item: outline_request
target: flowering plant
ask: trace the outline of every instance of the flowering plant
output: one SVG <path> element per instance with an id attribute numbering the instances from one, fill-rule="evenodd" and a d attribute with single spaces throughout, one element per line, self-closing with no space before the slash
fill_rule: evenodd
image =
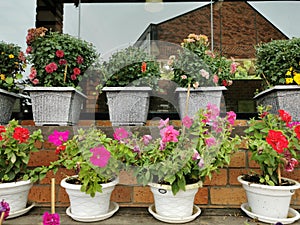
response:
<path id="1" fill-rule="evenodd" d="M 179 131 L 169 124 L 169 119 L 161 120 L 157 130 L 157 134 L 150 135 L 146 134 L 142 136 L 136 133 L 129 133 L 123 128 L 117 128 L 114 134 L 114 138 L 120 142 L 121 148 L 125 153 L 126 157 L 124 160 L 128 167 L 132 169 L 139 183 L 145 185 L 151 182 L 157 182 L 171 185 L 174 195 L 180 190 L 185 190 L 185 185 L 200 181 L 204 181 L 207 176 L 211 178 L 213 172 L 230 163 L 230 156 L 238 147 L 240 140 L 238 136 L 232 137 L 233 124 L 236 116 L 234 112 L 228 112 L 224 118 L 220 118 L 218 108 L 213 105 L 208 105 L 206 109 L 201 109 L 196 117 L 193 119 L 187 116 L 182 119 L 182 127 Z M 131 152 L 131 156 L 127 151 Z"/>
<path id="2" fill-rule="evenodd" d="M 256 71 L 259 76 L 265 81 L 265 89 L 269 88 L 275 85 L 283 85 L 287 84 L 291 85 L 300 85 L 300 55 L 299 50 L 300 42 L 300 38 L 293 38 L 288 40 L 273 40 L 267 43 L 262 43 L 256 46 Z"/>
<path id="3" fill-rule="evenodd" d="M 197 88 L 200 86 L 215 86 L 219 85 L 228 86 L 232 84 L 232 79 L 236 70 L 237 64 L 231 60 L 227 60 L 226 58 L 215 53 L 209 50 L 209 46 L 208 37 L 204 35 L 189 34 L 187 38 L 181 43 L 182 51 L 180 51 L 177 59 L 175 58 L 172 63 L 172 67 L 174 72 L 174 76 L 173 81 L 177 83 L 181 87 L 187 87 L 190 85 L 195 88 Z"/>
<path id="4" fill-rule="evenodd" d="M 32 178 L 28 175 L 32 172 L 27 166 L 30 158 L 30 152 L 37 151 L 37 149 L 35 146 L 36 142 L 43 141 L 43 138 L 40 129 L 35 131 L 31 135 L 28 129 L 18 125 L 18 121 L 12 119 L 7 126 L 0 126 L 0 182 L 15 182 L 23 179 L 27 179 Z"/>
<path id="5" fill-rule="evenodd" d="M 94 126 L 86 130 L 82 129 L 77 130 L 78 134 L 74 135 L 73 138 L 69 139 L 69 130 L 61 132 L 56 130 L 48 137 L 48 141 L 56 146 L 56 153 L 59 157 L 57 161 L 51 162 L 49 166 L 44 166 L 36 168 L 35 171 L 39 176 L 44 177 L 48 171 L 52 170 L 55 174 L 60 166 L 62 166 L 70 170 L 73 170 L 76 177 L 69 177 L 68 182 L 82 185 L 81 190 L 94 197 L 96 192 L 101 192 L 102 188 L 101 183 L 106 183 L 113 180 L 118 174 L 121 164 L 119 160 L 118 161 L 117 141 L 114 140 L 106 136 L 102 131 L 95 128 Z"/>
<path id="6" fill-rule="evenodd" d="M 97 89 L 100 90 L 105 86 L 112 87 L 125 87 L 129 85 L 132 86 L 147 86 L 156 87 L 157 83 L 157 80 L 160 76 L 160 68 L 158 62 L 150 55 L 141 49 L 137 47 L 130 46 L 112 54 L 108 61 L 103 62 L 100 67 L 100 85 L 98 85 Z"/>
<path id="7" fill-rule="evenodd" d="M 3 221 L 8 217 L 10 212 L 10 208 L 9 203 L 8 203 L 3 200 L 0 203 L 0 223 L 1 225 Z"/>
<path id="8" fill-rule="evenodd" d="M 29 79 L 33 85 L 37 86 L 58 87 L 56 86 L 71 87 L 77 87 L 82 79 L 89 74 L 84 72 L 95 62 L 98 57 L 98 55 L 93 45 L 83 40 L 73 37 L 69 35 L 56 32 L 48 32 L 47 28 L 42 27 L 38 28 L 33 28 L 29 29 L 26 39 L 27 47 L 26 52 L 28 55 L 28 60 L 32 65 L 29 76 Z"/>
<path id="9" fill-rule="evenodd" d="M 26 59 L 24 54 L 19 46 L 11 43 L 6 43 L 1 41 L 0 44 L 0 88 L 1 88 L 8 91 L 17 92 L 19 89 L 17 85 L 17 80 L 19 80 L 23 77 L 21 73 L 24 72 L 24 68 L 26 67 Z"/>
<path id="10" fill-rule="evenodd" d="M 297 166 L 300 156 L 300 124 L 296 122 L 292 122 L 292 118 L 287 112 L 282 109 L 278 110 L 278 115 L 267 112 L 271 109 L 270 105 L 266 107 L 258 106 L 259 120 L 255 120 L 255 118 L 249 120 L 249 127 L 244 131 L 247 135 L 246 138 L 249 148 L 252 153 L 251 159 L 258 163 L 262 172 L 257 178 L 257 182 L 269 185 L 281 185 L 281 167 L 283 167 L 285 171 L 290 172 Z"/>

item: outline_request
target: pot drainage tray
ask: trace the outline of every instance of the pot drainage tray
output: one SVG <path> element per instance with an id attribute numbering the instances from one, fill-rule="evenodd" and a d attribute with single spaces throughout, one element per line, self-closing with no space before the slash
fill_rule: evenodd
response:
<path id="1" fill-rule="evenodd" d="M 193 208 L 193 214 L 190 216 L 186 217 L 182 217 L 174 218 L 170 217 L 162 216 L 156 213 L 155 207 L 153 203 L 152 205 L 150 205 L 148 209 L 149 213 L 153 215 L 153 217 L 154 217 L 159 220 L 168 223 L 175 223 L 180 224 L 189 222 L 193 220 L 198 216 L 200 215 L 201 211 L 201 210 L 198 206 L 194 205 Z"/>
<path id="2" fill-rule="evenodd" d="M 18 211 L 12 212 L 10 212 L 9 217 L 8 215 L 7 219 L 11 219 L 22 215 L 26 213 L 32 208 L 35 206 L 35 203 L 31 202 L 29 203 L 28 203 L 27 207 L 24 209 Z"/>
<path id="3" fill-rule="evenodd" d="M 276 224 L 274 223 L 280 222 L 283 224 L 291 224 L 300 219 L 300 215 L 299 212 L 291 208 L 289 208 L 288 214 L 288 218 L 272 218 L 258 215 L 250 211 L 250 207 L 249 207 L 248 203 L 244 203 L 241 205 L 241 209 L 250 217 L 254 219 L 256 219 L 262 222 Z"/>
<path id="4" fill-rule="evenodd" d="M 66 214 L 72 218 L 73 219 L 80 222 L 92 222 L 104 220 L 111 217 L 114 213 L 118 211 L 119 207 L 118 203 L 112 202 L 110 204 L 108 213 L 102 215 L 94 216 L 87 216 L 85 217 L 81 216 L 77 216 L 73 214 L 72 215 L 71 209 L 69 206 L 66 210 Z"/>

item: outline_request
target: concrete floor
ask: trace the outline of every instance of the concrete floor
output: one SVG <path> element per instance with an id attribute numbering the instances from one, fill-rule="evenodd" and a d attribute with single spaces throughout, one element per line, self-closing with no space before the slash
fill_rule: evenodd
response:
<path id="1" fill-rule="evenodd" d="M 108 225 L 160 225 L 158 224 L 165 225 L 169 223 L 162 222 L 156 219 L 148 212 L 148 208 L 128 208 L 122 207 L 111 217 L 105 220 L 95 222 L 87 223 L 79 222 L 75 221 L 66 214 L 66 208 L 57 208 L 56 211 L 60 215 L 61 225 L 65 225 L 86 224 L 91 225 L 95 224 Z M 265 225 L 266 223 L 259 222 L 254 220 L 250 218 L 239 209 L 201 209 L 201 214 L 194 220 L 184 224 L 193 225 Z M 42 216 L 45 211 L 50 211 L 50 208 L 35 207 L 27 213 L 19 217 L 10 219 L 4 221 L 3 225 L 42 225 Z M 300 224 L 300 222 L 298 221 L 293 224 Z"/>

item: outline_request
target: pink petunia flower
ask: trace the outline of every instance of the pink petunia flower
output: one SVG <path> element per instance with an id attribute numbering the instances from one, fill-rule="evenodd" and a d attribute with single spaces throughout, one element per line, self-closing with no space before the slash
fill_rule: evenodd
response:
<path id="1" fill-rule="evenodd" d="M 8 203 L 3 200 L 0 202 L 0 214 L 1 216 L 4 211 L 4 218 L 3 218 L 4 220 L 8 217 L 10 212 L 10 208 L 9 203 Z"/>
<path id="2" fill-rule="evenodd" d="M 119 140 L 120 142 L 120 140 L 128 138 L 129 135 L 127 131 L 123 128 L 117 128 L 114 133 L 113 136 L 115 140 Z"/>
<path id="3" fill-rule="evenodd" d="M 216 144 L 216 139 L 214 137 L 210 137 L 205 139 L 205 143 L 208 147 L 212 146 Z"/>
<path id="4" fill-rule="evenodd" d="M 69 134 L 69 130 L 63 131 L 65 132 L 60 132 L 56 130 L 54 130 L 53 133 L 48 136 L 48 140 L 49 142 L 55 144 L 53 145 L 58 146 L 62 145 L 62 142 L 66 142 L 68 140 Z"/>
<path id="5" fill-rule="evenodd" d="M 158 128 L 161 129 L 164 127 L 168 126 L 169 122 L 169 118 L 165 119 L 167 120 L 161 120 L 163 119 L 160 120 Z"/>
<path id="6" fill-rule="evenodd" d="M 109 151 L 103 146 L 99 147 L 91 148 L 90 150 L 93 154 L 90 159 L 91 163 L 96 166 L 98 166 L 102 168 L 106 166 L 108 163 L 111 155 Z"/>
<path id="7" fill-rule="evenodd" d="M 198 151 L 194 149 L 194 154 L 193 152 L 192 160 L 197 160 L 201 158 L 199 152 Z"/>
<path id="8" fill-rule="evenodd" d="M 228 122 L 232 125 L 234 125 L 234 123 L 236 119 L 236 113 L 232 111 L 230 111 L 225 114 L 227 114 L 227 118 Z"/>

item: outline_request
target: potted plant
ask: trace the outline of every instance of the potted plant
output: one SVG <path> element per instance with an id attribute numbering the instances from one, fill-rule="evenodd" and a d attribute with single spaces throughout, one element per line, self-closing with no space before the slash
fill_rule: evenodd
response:
<path id="1" fill-rule="evenodd" d="M 141 136 L 135 133 L 129 133 L 122 127 L 115 130 L 114 138 L 119 141 L 126 156 L 124 161 L 128 168 L 133 170 L 134 175 L 137 179 L 138 183 L 145 185 L 149 185 L 154 195 L 155 207 L 153 205 L 149 207 L 149 211 L 158 219 L 168 222 L 176 221 L 182 223 L 192 220 L 200 214 L 200 209 L 193 204 L 195 195 L 205 179 L 207 177 L 211 178 L 213 172 L 224 166 L 229 164 L 231 154 L 237 151 L 240 138 L 231 136 L 232 128 L 235 118 L 235 112 L 228 112 L 225 118 L 220 118 L 218 108 L 214 105 L 208 105 L 206 109 L 201 109 L 198 113 L 194 120 L 187 116 L 182 121 L 182 127 L 179 131 L 169 124 L 169 119 L 164 120 L 160 120 L 157 130 L 151 129 L 152 135 L 146 134 Z M 131 150 L 131 154 L 127 153 Z M 193 213 L 193 208 L 196 209 Z"/>
<path id="2" fill-rule="evenodd" d="M 284 220 L 288 219 L 289 208 L 291 197 L 294 193 L 296 189 L 300 188 L 300 184 L 294 180 L 282 177 L 282 169 L 286 172 L 292 172 L 297 165 L 300 157 L 300 124 L 292 121 L 292 117 L 284 110 L 279 110 L 278 114 L 269 113 L 270 107 L 258 106 L 259 120 L 253 118 L 249 122 L 249 126 L 245 131 L 246 135 L 245 138 L 248 144 L 248 147 L 252 154 L 251 159 L 255 161 L 260 167 L 260 173 L 256 174 L 241 175 L 237 178 L 243 185 L 247 195 L 248 203 L 242 205 L 242 209 L 248 213 L 250 212 L 255 215 L 259 219 L 266 222 L 271 222 L 275 220 L 279 222 L 287 222 Z"/>
<path id="3" fill-rule="evenodd" d="M 118 147 L 118 143 L 105 135 L 102 131 L 94 127 L 86 129 L 80 128 L 73 137 L 69 140 L 69 131 L 60 132 L 56 130 L 48 137 L 48 141 L 57 146 L 56 151 L 58 155 L 58 160 L 51 162 L 49 166 L 43 166 L 35 169 L 34 173 L 44 177 L 47 172 L 52 170 L 55 174 L 60 166 L 74 171 L 74 176 L 64 178 L 61 182 L 61 186 L 65 188 L 70 200 L 70 206 L 66 211 L 69 216 L 76 220 L 83 222 L 91 222 L 105 219 L 113 215 L 119 208 L 118 204 L 114 202 L 110 202 L 110 197 L 113 190 L 118 182 L 118 173 L 122 166 L 118 158 L 118 152 L 114 150 Z"/>
<path id="4" fill-rule="evenodd" d="M 256 46 L 256 72 L 264 80 L 263 90 L 254 97 L 257 101 L 257 105 L 265 105 L 263 106 L 271 105 L 273 106 L 271 110 L 272 113 L 276 113 L 279 109 L 283 109 L 290 113 L 295 122 L 300 120 L 299 109 L 298 104 L 293 104 L 294 100 L 300 97 L 299 95 L 300 83 L 300 55 L 299 51 L 300 47 L 300 38 L 293 38 L 289 40 L 274 40 L 267 43 L 262 43 Z"/>
<path id="5" fill-rule="evenodd" d="M 204 35 L 189 34 L 187 38 L 181 43 L 182 49 L 179 53 L 177 58 L 173 58 L 172 66 L 174 73 L 173 81 L 179 86 L 176 90 L 178 96 L 179 112 L 182 119 L 185 115 L 185 107 L 187 98 L 189 98 L 189 108 L 186 114 L 192 117 L 201 108 L 205 108 L 208 103 L 215 104 L 220 108 L 222 92 L 226 90 L 226 87 L 231 85 L 236 69 L 237 64 L 231 60 L 228 60 L 224 57 L 217 54 L 209 50 L 208 36 Z"/>
<path id="6" fill-rule="evenodd" d="M 0 97 L 1 95 L 0 102 L 0 124 L 6 124 L 9 122 L 16 99 L 20 98 L 20 95 L 16 94 L 19 92 L 18 80 L 22 79 L 22 71 L 23 73 L 26 66 L 26 60 L 24 54 L 21 50 L 21 47 L 17 45 L 12 43 L 8 43 L 1 41 L 0 44 Z"/>
<path id="7" fill-rule="evenodd" d="M 156 62 L 154 58 L 141 49 L 133 46 L 129 46 L 112 54 L 108 61 L 104 61 L 101 65 L 100 72 L 100 84 L 97 88 L 98 90 L 106 92 L 107 99 L 108 103 L 110 120 L 113 126 L 124 125 L 142 125 L 146 122 L 148 113 L 151 89 L 157 87 L 157 81 L 160 76 L 160 71 L 158 62 Z"/>
<path id="8" fill-rule="evenodd" d="M 7 126 L 0 126 L 0 199 L 3 199 L 10 204 L 10 217 L 14 217 L 26 213 L 33 205 L 27 207 L 28 193 L 33 184 L 33 182 L 29 179 L 38 179 L 37 177 L 33 177 L 29 174 L 33 171 L 27 166 L 30 158 L 30 153 L 37 150 L 36 143 L 44 141 L 40 130 L 37 130 L 30 134 L 30 131 L 26 128 L 20 126 L 16 120 L 11 120 Z"/>
<path id="9" fill-rule="evenodd" d="M 85 73 L 88 68 L 93 65 L 98 57 L 96 50 L 93 45 L 81 39 L 76 38 L 69 35 L 56 32 L 49 31 L 45 28 L 42 27 L 29 29 L 26 39 L 28 59 L 32 66 L 30 70 L 29 79 L 33 87 L 28 87 L 24 90 L 29 91 L 32 102 L 34 120 L 36 125 L 75 125 L 78 121 L 83 102 L 86 97 L 80 90 L 79 84 L 83 79 L 88 77 L 91 73 Z"/>

